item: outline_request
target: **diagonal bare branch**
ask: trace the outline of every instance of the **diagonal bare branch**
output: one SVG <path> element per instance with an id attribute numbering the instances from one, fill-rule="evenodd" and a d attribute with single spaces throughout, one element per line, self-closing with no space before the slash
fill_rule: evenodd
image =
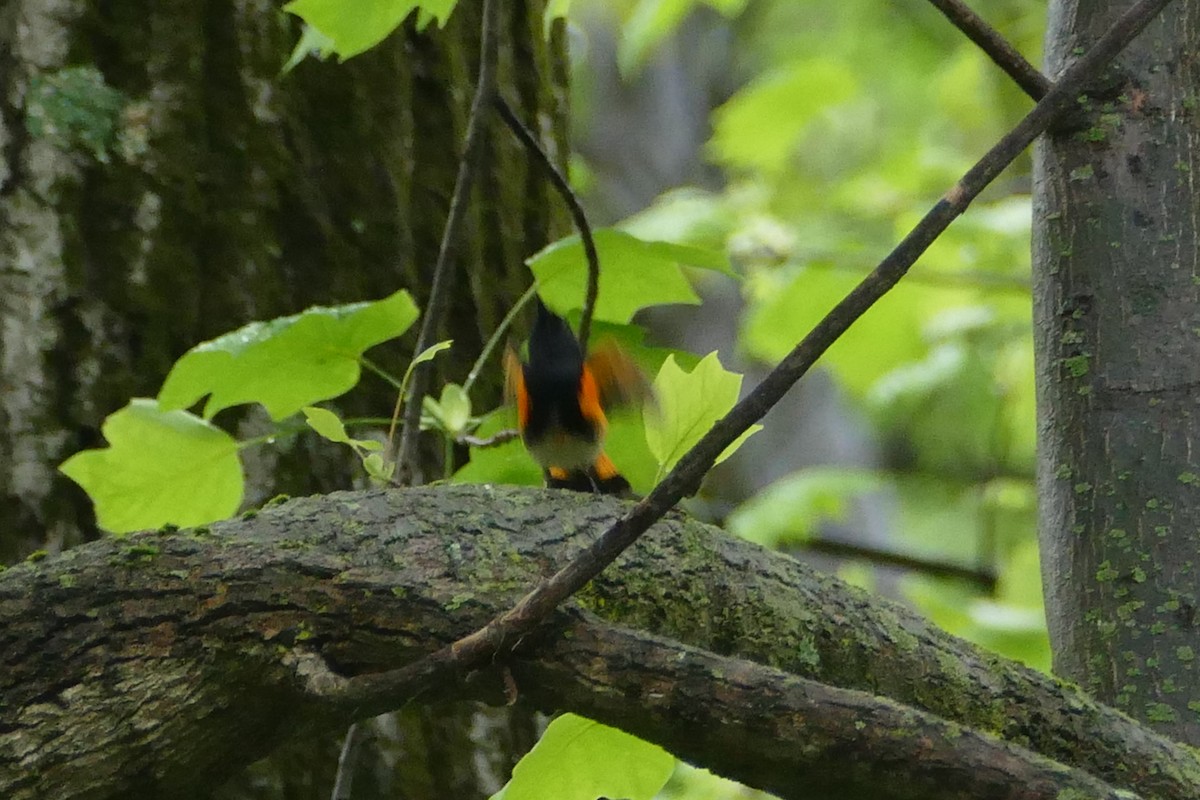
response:
<path id="1" fill-rule="evenodd" d="M 564 600 L 592 579 L 681 499 L 694 491 L 720 454 L 752 424 L 763 417 L 845 331 L 904 276 L 919 257 L 980 192 L 1059 116 L 1072 107 L 1083 87 L 1127 45 L 1171 0 L 1140 0 L 1115 22 L 1085 55 L 1067 69 L 1043 99 L 960 179 L 881 263 L 821 320 L 775 369 L 704 436 L 651 493 L 628 512 L 581 554 L 522 598 L 520 602 L 476 632 L 393 674 L 401 698 L 415 685 L 434 679 L 440 673 L 466 669 L 488 662 L 533 628 Z M 390 679 L 386 673 L 371 677 L 377 684 Z"/>
<path id="2" fill-rule="evenodd" d="M 993 62 L 1003 70 L 1035 101 L 1042 99 L 1052 86 L 1052 82 L 1035 67 L 993 27 L 984 20 L 961 0 L 929 0 L 940 11 L 962 32 L 991 58 Z"/>

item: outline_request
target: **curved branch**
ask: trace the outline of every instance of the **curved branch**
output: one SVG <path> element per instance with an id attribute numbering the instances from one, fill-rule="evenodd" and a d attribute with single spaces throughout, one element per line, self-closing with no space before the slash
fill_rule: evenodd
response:
<path id="1" fill-rule="evenodd" d="M 485 622 L 558 564 L 576 554 L 627 506 L 607 498 L 523 488 L 444 486 L 405 491 L 349 493 L 297 500 L 207 528 L 106 539 L 0 573 L 0 792 L 4 798 L 179 796 L 260 757 L 305 725 L 338 726 L 413 696 L 362 693 L 347 706 L 345 688 L 389 689 L 376 678 L 397 665 L 429 663 L 423 657 Z M 727 656 L 769 665 L 763 685 L 792 676 L 890 698 L 952 723 L 977 729 L 1155 800 L 1187 800 L 1200 794 L 1200 755 L 1165 739 L 1070 687 L 957 640 L 894 604 L 878 600 L 794 561 L 673 513 L 574 600 L 616 623 Z M 562 705 L 606 717 L 679 749 L 674 719 L 653 695 L 663 679 L 630 640 L 585 670 L 580 653 L 550 626 L 545 639 L 528 638 L 511 665 L 522 692 L 547 707 Z M 685 751 L 726 775 L 772 774 L 772 742 L 800 718 L 757 729 L 753 709 L 727 706 L 723 724 L 743 727 L 745 742 L 738 750 Z M 460 686 L 449 671 L 418 687 L 482 697 L 476 680 Z M 713 704 L 739 684 L 732 673 L 704 690 Z M 589 621 L 589 637 L 637 636 Z M 686 650 L 689 663 L 721 664 L 714 655 Z M 540 692 L 535 675 L 566 676 Z M 645 686 L 646 698 L 617 699 L 634 685 Z"/>
<path id="2" fill-rule="evenodd" d="M 1082 770 L 1073 769 L 1000 739 L 869 693 L 832 687 L 745 660 L 725 657 L 611 624 L 602 624 L 584 617 L 573 620 L 534 661 L 518 660 L 512 668 L 519 687 L 546 709 L 569 709 L 653 740 L 693 764 L 721 764 L 724 775 L 788 799 L 805 800 L 816 797 L 869 797 L 881 800 L 1060 800 L 1065 797 L 1086 797 L 1095 800 L 1134 800 Z M 755 752 L 749 759 L 744 752 L 751 741 Z"/>
<path id="3" fill-rule="evenodd" d="M 502 96 L 498 95 L 493 99 L 496 110 L 509 129 L 545 171 L 550 182 L 562 197 L 570 212 L 582 242 L 588 265 L 588 279 L 586 293 L 579 326 L 578 339 L 582 351 L 586 353 L 597 298 L 600 266 L 598 254 L 590 226 L 581 203 L 566 178 L 538 142 L 536 135 L 522 122 Z"/>

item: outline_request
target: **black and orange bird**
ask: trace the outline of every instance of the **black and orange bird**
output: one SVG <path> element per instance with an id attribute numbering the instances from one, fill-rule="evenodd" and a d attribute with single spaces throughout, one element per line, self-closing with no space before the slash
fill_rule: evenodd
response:
<path id="1" fill-rule="evenodd" d="M 649 397 L 649 385 L 641 369 L 614 343 L 603 343 L 585 358 L 577 339 L 565 320 L 547 309 L 539 298 L 528 344 L 528 363 L 524 363 L 511 347 L 505 356 L 506 394 L 516 407 L 519 427 L 525 447 L 544 470 L 547 486 L 607 494 L 627 494 L 631 487 L 604 452 L 603 444 L 608 425 L 606 410 L 622 404 L 638 402 Z"/>

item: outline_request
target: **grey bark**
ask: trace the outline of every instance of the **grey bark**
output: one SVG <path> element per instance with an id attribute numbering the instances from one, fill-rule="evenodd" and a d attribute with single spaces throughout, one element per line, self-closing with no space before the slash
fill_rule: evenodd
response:
<path id="1" fill-rule="evenodd" d="M 183 796 L 269 750 L 295 729 L 338 728 L 351 716 L 375 713 L 379 708 L 347 709 L 314 687 L 401 665 L 478 627 L 594 536 L 621 511 L 618 502 L 543 490 L 466 486 L 336 495 L 294 501 L 209 528 L 96 542 L 0 573 L 0 793 L 12 798 Z M 814 572 L 790 558 L 730 538 L 714 529 L 672 514 L 577 598 L 579 606 L 621 628 L 590 621 L 573 636 L 527 641 L 512 668 L 520 695 L 548 708 L 574 708 L 673 745 L 680 754 L 753 783 L 773 773 L 759 767 L 788 761 L 768 742 L 783 734 L 834 744 L 807 754 L 818 765 L 858 758 L 860 771 L 846 770 L 844 787 L 873 774 L 881 797 L 911 797 L 886 779 L 926 768 L 926 781 L 949 761 L 864 763 L 870 731 L 852 746 L 824 726 L 802 727 L 810 712 L 793 714 L 793 729 L 775 713 L 823 690 L 796 678 L 856 691 L 829 702 L 861 710 L 843 717 L 843 732 L 863 730 L 853 722 L 887 718 L 886 697 L 936 717 L 886 728 L 929 755 L 963 734 L 985 747 L 1015 745 L 1005 757 L 1063 776 L 1063 767 L 1024 758 L 1022 747 L 1077 770 L 1103 797 L 1101 781 L 1152 798 L 1192 798 L 1200 789 L 1200 753 L 1161 737 L 1071 687 L 955 639 L 904 609 Z M 731 725 L 747 725 L 747 746 L 736 749 L 686 726 L 708 691 Z M 500 679 L 482 674 L 445 690 L 458 696 L 501 698 Z M 777 695 L 771 702 L 740 702 L 739 683 L 755 683 Z M 656 636 L 682 641 L 675 658 L 653 660 L 675 645 Z M 654 674 L 672 663 L 683 672 Z M 721 704 L 726 689 L 739 699 Z"/>
<path id="2" fill-rule="evenodd" d="M 54 552 L 96 536 L 89 501 L 54 468 L 79 449 L 101 446 L 100 422 L 134 396 L 154 396 L 174 359 L 197 343 L 252 321 L 296 312 L 308 306 L 379 298 L 404 286 L 423 304 L 455 175 L 478 47 L 478 4 L 462 2 L 444 31 L 403 29 L 373 50 L 344 64 L 303 62 L 286 78 L 278 74 L 299 34 L 299 22 L 264 0 L 122 0 L 110 4 L 71 0 L 13 0 L 0 4 L 0 459 L 0 565 L 42 547 Z M 555 196 L 502 126 L 492 124 L 482 173 L 457 257 L 462 277 L 444 328 L 457 347 L 437 361 L 443 377 L 461 381 L 486 338 L 529 281 L 521 259 L 567 230 Z M 372 739 L 388 756 L 363 759 L 364 771 L 382 774 L 403 748 L 406 769 L 376 781 L 379 797 L 403 792 L 468 798 L 486 796 L 495 783 L 476 762 L 508 767 L 532 738 L 528 719 L 512 721 L 513 734 L 481 743 L 471 739 L 473 707 L 403 715 L 401 728 Z M 565 153 L 566 95 L 562 43 L 542 38 L 540 0 L 506 0 L 500 79 L 509 100 L 525 118 L 536 119 L 552 151 Z M 299 494 L 349 487 L 359 471 L 345 452 L 311 437 L 282 437 L 276 447 L 244 451 L 252 506 L 280 492 Z M 328 796 L 339 735 L 324 729 L 317 738 L 294 737 L 287 750 L 222 790 L 221 799 Z M 345 416 L 386 416 L 395 400 L 392 388 L 371 377 L 336 405 Z M 264 434 L 271 424 L 261 415 L 234 410 L 217 420 L 246 438 Z M 411 354 L 412 338 L 371 352 L 372 358 L 399 373 Z M 476 391 L 480 406 L 499 399 L 499 377 L 485 374 Z M 364 778 L 358 798 L 369 798 L 373 782 Z"/>
<path id="3" fill-rule="evenodd" d="M 1196 2 L 1174 4 L 1125 50 L 1103 81 L 1082 99 L 1078 124 L 1043 138 L 1037 150 L 1034 212 L 1035 332 L 1038 389 L 1040 530 L 1046 602 L 1056 670 L 1105 701 L 1179 739 L 1200 744 L 1200 533 L 1200 392 L 1200 288 L 1194 171 L 1198 167 L 1200 66 L 1194 56 L 1200 47 Z M 1052 2 L 1046 52 L 1049 72 L 1056 75 L 1126 4 Z"/>

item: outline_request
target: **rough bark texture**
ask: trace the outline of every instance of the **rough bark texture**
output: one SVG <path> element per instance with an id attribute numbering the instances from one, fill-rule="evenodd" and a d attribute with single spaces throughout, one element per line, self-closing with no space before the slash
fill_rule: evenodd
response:
<path id="1" fill-rule="evenodd" d="M 198 342 L 258 319 L 296 312 L 308 306 L 378 298 L 404 286 L 423 303 L 455 176 L 478 50 L 479 4 L 461 2 L 446 30 L 400 31 L 378 47 L 344 64 L 304 62 L 285 78 L 279 72 L 299 34 L 299 22 L 264 0 L 12 0 L 0 4 L 0 463 L 0 565 L 42 547 L 54 552 L 95 535 L 90 502 L 54 468 L 71 453 L 101 444 L 99 423 L 133 396 L 154 395 L 173 360 Z M 521 259 L 567 229 L 557 199 L 502 126 L 493 124 L 458 258 L 459 278 L 445 333 L 458 347 L 437 361 L 445 376 L 461 381 L 482 343 L 529 281 Z M 362 777 L 356 799 L 397 795 L 479 797 L 491 792 L 532 737 L 529 719 L 464 714 L 461 705 L 382 724 L 376 742 L 392 739 L 392 756 L 363 759 L 364 772 L 383 772 L 404 740 L 405 768 L 375 782 Z M 500 83 L 511 103 L 540 129 L 552 151 L 565 150 L 565 73 L 560 42 L 545 42 L 541 27 L 542 0 L 505 0 Z M 310 437 L 282 437 L 274 447 L 245 450 L 250 505 L 281 492 L 300 494 L 348 487 L 357 473 L 346 451 Z M 340 734 L 324 730 L 223 790 L 222 800 L 328 796 Z M 371 378 L 338 405 L 346 416 L 387 416 L 395 399 L 392 388 Z M 217 420 L 247 439 L 269 429 L 265 416 L 229 411 Z M 400 373 L 413 345 L 410 339 L 370 355 Z M 499 378 L 485 374 L 475 397 L 481 406 L 499 397 Z M 473 735 L 475 729 L 513 728 L 512 735 Z"/>
<path id="2" fill-rule="evenodd" d="M 1036 342 L 1040 425 L 1039 496 L 1044 582 L 1056 672 L 1078 682 L 1101 699 L 1179 739 L 1200 744 L 1200 457 L 1200 269 L 1195 172 L 1200 166 L 1200 60 L 1200 15 L 1195 2 L 1174 4 L 1125 50 L 1100 86 L 1081 99 L 1081 124 L 1043 138 L 1036 156 L 1034 235 Z M 1048 71 L 1054 76 L 1126 6 L 1125 2 L 1052 2 L 1047 49 Z"/>
<path id="3" fill-rule="evenodd" d="M 1118 800 L 1127 796 L 1080 770 L 1074 770 L 995 737 L 869 693 L 835 688 L 741 659 L 723 657 L 617 626 L 593 624 L 583 619 L 557 630 L 542 657 L 523 659 L 512 666 L 517 685 L 535 701 L 547 708 L 568 708 L 596 719 L 613 720 L 689 760 L 785 798 L 799 800 L 1061 800 L 1065 797 Z"/>
<path id="4" fill-rule="evenodd" d="M 349 712 L 309 695 L 295 665 L 315 660 L 345 677 L 402 664 L 477 627 L 582 546 L 620 512 L 618 503 L 567 493 L 511 488 L 447 487 L 422 490 L 342 494 L 294 501 L 206 529 L 100 541 L 0 573 L 0 706 L 9 710 L 0 719 L 0 794 L 9 797 L 183 797 L 278 744 L 293 731 L 343 725 Z M 772 757 L 770 717 L 788 704 L 787 674 L 891 699 L 1023 747 L 1149 798 L 1192 798 L 1200 789 L 1200 755 L 1137 725 L 1068 686 L 955 640 L 904 609 L 813 572 L 803 565 L 673 514 L 577 598 L 590 612 L 713 652 L 688 656 L 696 666 L 717 655 L 751 659 L 779 674 L 763 684 L 781 692 L 774 701 L 745 705 L 764 739 L 733 751 L 700 736 L 688 745 L 685 709 L 697 700 L 671 708 L 656 698 L 654 680 L 600 679 L 604 657 L 636 670 L 636 647 L 574 650 L 570 642 L 526 652 L 514 669 L 520 689 L 547 706 L 574 707 L 672 744 L 710 766 L 752 781 L 758 758 Z M 498 696 L 499 680 L 488 676 L 449 691 L 464 696 Z M 915 747 L 923 748 L 920 730 L 950 732 L 914 718 Z M 714 706 L 735 709 L 719 702 L 722 683 L 713 685 Z"/>
<path id="5" fill-rule="evenodd" d="M 100 443 L 99 422 L 134 396 L 155 395 L 172 361 L 196 343 L 255 320 L 296 312 L 310 305 L 373 299 L 405 286 L 422 301 L 453 185 L 478 47 L 478 4 L 462 3 L 445 31 L 400 31 L 379 47 L 344 64 L 303 62 L 286 78 L 278 73 L 298 35 L 298 22 L 263 0 L 84 2 L 80 0 L 15 0 L 0 7 L 0 361 L 0 562 L 11 561 L 38 547 L 76 544 L 92 532 L 90 503 L 53 469 L 69 454 Z M 461 245 L 459 286 L 447 328 L 459 346 L 440 362 L 458 380 L 528 280 L 521 260 L 564 229 L 557 199 L 503 127 L 492 123 L 485 168 Z M 554 49 L 541 36 L 541 3 L 506 1 L 500 84 L 521 114 L 540 121 L 561 153 L 565 130 L 563 73 Z M 348 462 L 309 452 L 313 444 L 299 442 L 254 458 L 254 503 L 281 491 L 304 493 L 348 486 Z M 345 405 L 350 412 L 381 417 L 391 411 L 392 388 L 379 384 Z M 377 355 L 386 364 L 404 363 L 411 341 Z"/>

